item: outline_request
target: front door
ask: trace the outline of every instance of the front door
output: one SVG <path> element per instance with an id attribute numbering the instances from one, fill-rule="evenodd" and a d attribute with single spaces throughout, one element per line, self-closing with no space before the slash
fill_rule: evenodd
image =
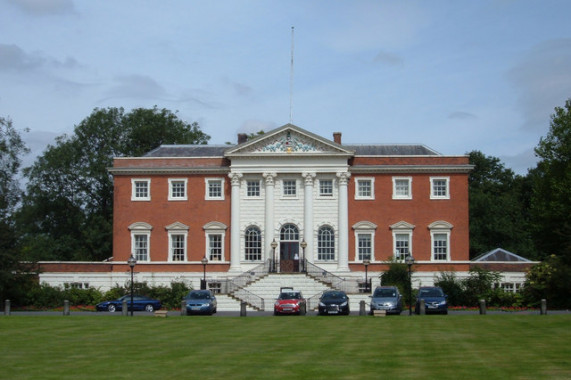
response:
<path id="1" fill-rule="evenodd" d="M 280 242 L 280 272 L 299 272 L 299 242 Z"/>

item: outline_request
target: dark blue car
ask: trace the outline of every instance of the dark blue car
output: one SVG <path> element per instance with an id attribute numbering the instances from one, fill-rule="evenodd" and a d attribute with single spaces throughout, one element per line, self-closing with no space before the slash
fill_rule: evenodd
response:
<path id="1" fill-rule="evenodd" d="M 448 314 L 447 296 L 440 287 L 420 287 L 419 289 L 415 307 L 415 313 L 418 314 L 420 313 L 420 301 L 424 300 L 425 307 L 425 311 L 427 314 L 432 313 Z"/>
<path id="2" fill-rule="evenodd" d="M 131 305 L 131 295 L 126 295 L 116 300 L 110 301 L 105 301 L 100 303 L 96 305 L 96 310 L 99 311 L 110 311 L 108 312 L 122 311 L 123 304 L 123 300 L 127 300 L 127 306 L 128 310 L 152 312 L 161 308 L 161 301 L 142 296 L 133 296 L 133 308 Z"/>

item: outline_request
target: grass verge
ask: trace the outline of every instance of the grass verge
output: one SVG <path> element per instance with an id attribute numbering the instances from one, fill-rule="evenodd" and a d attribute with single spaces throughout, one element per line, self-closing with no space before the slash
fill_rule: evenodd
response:
<path id="1" fill-rule="evenodd" d="M 242 379 L 319 378 L 353 379 L 367 378 L 518 379 L 571 379 L 571 315 L 465 315 L 461 316 L 391 317 L 231 317 L 110 318 L 85 316 L 66 317 L 18 316 L 0 317 L 0 356 L 2 360 L 0 379 L 54 378 L 111 379 L 214 378 Z"/>

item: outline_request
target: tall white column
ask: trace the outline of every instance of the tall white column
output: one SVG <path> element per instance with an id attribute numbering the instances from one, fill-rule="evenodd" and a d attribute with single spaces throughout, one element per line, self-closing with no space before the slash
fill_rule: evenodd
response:
<path id="1" fill-rule="evenodd" d="M 338 172 L 337 176 L 339 180 L 338 215 L 339 233 L 339 247 L 338 252 L 339 256 L 338 261 L 338 270 L 343 271 L 349 271 L 348 262 L 348 219 L 348 192 L 347 187 L 350 176 L 350 173 L 346 172 Z"/>
<path id="2" fill-rule="evenodd" d="M 231 225 L 230 229 L 231 233 L 231 244 L 230 251 L 231 249 L 230 271 L 240 271 L 240 219 L 240 180 L 243 175 L 240 173 L 233 172 L 228 175 L 231 180 Z"/>
<path id="3" fill-rule="evenodd" d="M 265 237 L 265 244 L 264 244 L 266 255 L 266 259 L 272 258 L 272 251 L 271 244 L 274 238 L 274 193 L 275 187 L 274 180 L 276 176 L 276 173 L 271 172 L 267 172 L 262 174 L 265 179 L 265 229 L 264 233 Z"/>
<path id="4" fill-rule="evenodd" d="M 305 251 L 305 257 L 310 263 L 314 263 L 313 236 L 313 196 L 314 178 L 316 177 L 316 173 L 312 172 L 305 172 L 301 174 L 305 179 L 304 204 L 304 239 L 307 244 Z"/>

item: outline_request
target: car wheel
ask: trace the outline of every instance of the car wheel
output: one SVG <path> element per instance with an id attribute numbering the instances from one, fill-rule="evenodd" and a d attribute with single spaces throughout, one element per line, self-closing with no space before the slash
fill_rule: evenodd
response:
<path id="1" fill-rule="evenodd" d="M 108 311 L 111 312 L 115 312 L 116 310 L 116 306 L 112 304 L 109 304 L 107 308 Z"/>
<path id="2" fill-rule="evenodd" d="M 148 303 L 145 307 L 145 311 L 149 312 L 153 312 L 154 310 L 154 309 L 153 305 L 149 304 Z"/>

